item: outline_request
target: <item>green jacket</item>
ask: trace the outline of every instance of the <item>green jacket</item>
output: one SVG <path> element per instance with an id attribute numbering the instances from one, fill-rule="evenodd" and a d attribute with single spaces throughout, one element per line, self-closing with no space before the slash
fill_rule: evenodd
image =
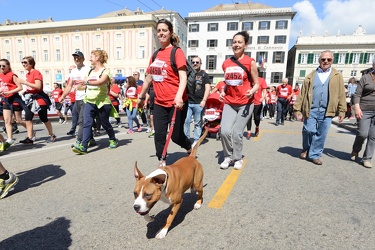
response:
<path id="1" fill-rule="evenodd" d="M 344 82 L 342 75 L 335 69 L 331 68 L 332 71 L 330 75 L 329 82 L 329 88 L 328 99 L 329 97 L 326 113 L 326 117 L 333 117 L 337 116 L 341 117 L 345 117 L 345 113 L 347 109 L 346 100 L 346 96 Z M 294 111 L 296 115 L 302 114 L 304 118 L 308 118 L 309 116 L 312 103 L 313 83 L 314 78 L 317 71 L 315 70 L 306 76 L 302 86 L 301 91 L 297 98 L 296 102 L 293 106 Z"/>

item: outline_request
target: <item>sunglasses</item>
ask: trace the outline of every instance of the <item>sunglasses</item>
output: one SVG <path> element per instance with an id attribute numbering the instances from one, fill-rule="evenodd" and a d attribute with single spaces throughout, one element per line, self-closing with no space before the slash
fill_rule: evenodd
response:
<path id="1" fill-rule="evenodd" d="M 1 68 L 6 68 L 8 66 L 6 65 L 0 65 Z"/>
<path id="2" fill-rule="evenodd" d="M 201 63 L 197 61 L 193 61 L 190 63 L 195 64 L 199 64 Z"/>
<path id="3" fill-rule="evenodd" d="M 28 62 L 26 61 L 22 61 L 22 64 L 28 64 Z"/>
<path id="4" fill-rule="evenodd" d="M 332 62 L 332 58 L 322 58 L 320 59 L 323 63 L 325 61 Z"/>

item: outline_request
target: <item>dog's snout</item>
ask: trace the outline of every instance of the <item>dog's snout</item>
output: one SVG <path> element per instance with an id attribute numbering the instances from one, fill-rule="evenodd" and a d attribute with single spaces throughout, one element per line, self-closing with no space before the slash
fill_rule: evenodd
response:
<path id="1" fill-rule="evenodd" d="M 135 204 L 133 207 L 136 212 L 138 212 L 140 209 L 140 205 Z"/>

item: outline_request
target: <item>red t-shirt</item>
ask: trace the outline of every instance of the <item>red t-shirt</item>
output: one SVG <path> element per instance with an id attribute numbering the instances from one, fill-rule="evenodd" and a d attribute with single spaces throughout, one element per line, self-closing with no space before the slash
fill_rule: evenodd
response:
<path id="1" fill-rule="evenodd" d="M 26 74 L 26 81 L 32 84 L 35 84 L 35 80 L 40 80 L 42 83 L 41 89 L 39 90 L 33 88 L 28 86 L 26 88 L 27 92 L 32 94 L 36 94 L 42 91 L 43 91 L 43 77 L 39 70 L 34 69 L 32 70 Z M 42 98 L 38 98 L 37 101 L 39 105 L 47 105 L 47 104 Z"/>
<path id="2" fill-rule="evenodd" d="M 300 92 L 299 88 L 298 90 L 294 89 L 293 91 L 293 95 L 291 99 L 290 100 L 290 104 L 293 105 L 295 104 L 293 103 L 295 103 Z"/>
<path id="3" fill-rule="evenodd" d="M 54 99 L 55 102 L 59 102 L 59 97 L 61 97 L 63 93 L 63 90 L 59 88 L 55 89 L 52 91 L 52 95 Z"/>
<path id="4" fill-rule="evenodd" d="M 239 66 L 229 58 L 224 61 L 222 66 L 224 73 L 224 77 L 227 88 L 226 93 L 224 100 L 224 103 L 235 105 L 242 105 L 254 102 L 253 101 L 253 97 L 249 99 L 249 98 L 245 95 L 247 91 L 252 89 L 252 86 L 249 80 L 246 72 Z M 251 64 L 254 59 L 246 55 L 244 55 L 242 59 L 238 61 L 247 68 L 250 73 L 251 69 Z"/>
<path id="5" fill-rule="evenodd" d="M 112 85 L 110 90 L 115 93 L 118 94 L 119 94 L 121 90 L 120 89 L 118 85 L 116 84 L 114 84 Z M 110 94 L 109 95 L 110 99 L 112 103 L 112 104 L 116 106 L 119 105 L 118 98 L 116 98 Z"/>
<path id="6" fill-rule="evenodd" d="M 226 85 L 224 81 L 221 81 L 214 87 L 217 88 L 219 93 L 223 92 Z"/>
<path id="7" fill-rule="evenodd" d="M 178 91 L 179 86 L 180 82 L 178 73 L 175 72 L 171 66 L 170 58 L 173 45 L 164 49 L 161 49 L 158 53 L 153 63 L 151 57 L 147 73 L 151 74 L 152 78 L 152 82 L 155 94 L 154 102 L 159 105 L 166 107 L 171 107 L 175 104 L 174 100 Z M 176 49 L 175 59 L 176 65 L 178 69 L 186 65 L 186 58 L 183 51 L 180 49 Z M 187 101 L 188 97 L 186 91 L 185 91 L 182 98 L 184 102 Z"/>
<path id="8" fill-rule="evenodd" d="M 264 78 L 258 77 L 259 88 L 258 89 L 254 96 L 254 105 L 259 105 L 263 103 L 259 100 L 261 100 L 262 96 L 263 89 L 266 89 L 267 88 L 267 84 Z"/>
<path id="9" fill-rule="evenodd" d="M 271 91 L 269 92 L 268 93 L 269 99 L 268 103 L 271 104 L 276 104 L 276 91 Z"/>
<path id="10" fill-rule="evenodd" d="M 128 87 L 125 92 L 126 101 L 125 102 L 127 103 L 129 99 L 131 100 L 133 109 L 134 108 L 137 107 L 137 100 L 138 96 L 142 89 L 141 85 L 136 87 Z"/>
<path id="11" fill-rule="evenodd" d="M 68 95 L 70 99 L 71 103 L 75 103 L 76 101 L 76 92 L 75 91 L 71 91 Z"/>
<path id="12" fill-rule="evenodd" d="M 4 73 L 0 73 L 0 88 L 2 92 L 6 92 L 11 91 L 17 88 L 17 86 L 14 82 L 13 80 L 13 76 L 18 76 L 12 72 L 9 72 L 5 74 Z M 9 98 L 13 96 L 15 94 L 11 94 L 7 95 L 2 94 L 5 98 Z M 16 102 L 12 104 L 14 104 L 15 105 L 20 105 Z"/>
<path id="13" fill-rule="evenodd" d="M 288 85 L 283 86 L 283 84 L 282 84 L 278 86 L 277 85 L 277 90 L 278 98 L 287 98 L 290 94 L 291 96 L 292 91 L 292 87 L 291 86 L 287 84 Z"/>

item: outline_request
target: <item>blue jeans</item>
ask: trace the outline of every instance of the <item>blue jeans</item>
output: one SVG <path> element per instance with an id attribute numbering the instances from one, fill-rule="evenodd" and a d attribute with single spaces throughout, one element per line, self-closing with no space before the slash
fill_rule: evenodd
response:
<path id="1" fill-rule="evenodd" d="M 126 109 L 126 111 L 128 118 L 129 131 L 130 130 L 134 130 L 133 127 L 133 120 L 136 123 L 137 127 L 140 127 L 140 124 L 137 117 L 137 110 L 138 109 L 134 108 L 130 111 L 127 107 Z"/>
<path id="2" fill-rule="evenodd" d="M 302 137 L 303 141 L 302 142 L 303 150 L 308 150 L 308 158 L 312 159 L 312 160 L 320 158 L 324 148 L 325 142 L 330 126 L 332 122 L 332 117 L 325 117 L 326 109 L 311 109 L 309 118 L 304 120 L 302 132 Z"/>
<path id="3" fill-rule="evenodd" d="M 284 98 L 278 98 L 277 105 L 277 110 L 276 123 L 284 123 L 284 119 L 287 113 L 288 104 L 288 100 Z"/>
<path id="4" fill-rule="evenodd" d="M 188 105 L 187 116 L 185 122 L 184 128 L 184 132 L 187 138 L 190 138 L 190 125 L 192 116 L 193 116 L 194 122 L 194 142 L 198 141 L 201 135 L 202 131 L 202 122 L 204 107 L 200 107 L 200 104 L 196 104 L 190 103 Z"/>
<path id="5" fill-rule="evenodd" d="M 101 124 L 106 131 L 108 135 L 110 140 L 115 140 L 115 134 L 112 126 L 109 121 L 109 115 L 112 107 L 111 104 L 107 104 L 103 105 L 100 109 L 94 104 L 90 103 L 86 103 L 83 108 L 83 127 L 82 144 L 86 149 L 88 145 L 88 143 L 92 137 L 92 127 L 94 123 L 94 119 L 97 115 L 101 123 Z"/>

